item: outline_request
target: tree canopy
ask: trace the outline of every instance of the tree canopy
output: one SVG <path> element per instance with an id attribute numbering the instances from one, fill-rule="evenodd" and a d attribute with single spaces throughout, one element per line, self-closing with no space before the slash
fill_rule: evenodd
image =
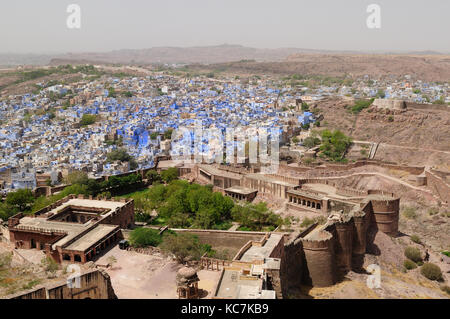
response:
<path id="1" fill-rule="evenodd" d="M 162 239 L 160 235 L 158 230 L 147 228 L 135 228 L 130 234 L 130 243 L 133 247 L 137 247 L 158 246 L 162 241 Z"/>
<path id="2" fill-rule="evenodd" d="M 284 223 L 283 219 L 279 215 L 275 214 L 269 210 L 265 202 L 261 202 L 257 204 L 252 204 L 248 203 L 242 206 L 238 205 L 234 206 L 231 213 L 234 221 L 235 221 L 241 224 L 241 230 L 253 230 L 260 231 L 267 227 L 269 231 L 270 230 L 274 230 L 278 226 L 282 225 Z"/>
<path id="3" fill-rule="evenodd" d="M 79 123 L 81 127 L 82 126 L 87 126 L 95 123 L 97 118 L 96 115 L 87 114 L 83 114 L 83 115 Z"/>
<path id="4" fill-rule="evenodd" d="M 69 173 L 65 179 L 65 182 L 68 184 L 84 184 L 88 182 L 88 176 L 86 172 L 77 170 L 70 173 Z"/>
<path id="5" fill-rule="evenodd" d="M 198 260 L 203 254 L 211 249 L 211 246 L 207 245 L 202 245 L 199 241 L 197 236 L 191 234 L 185 233 L 180 233 L 178 234 L 170 234 L 164 237 L 163 243 L 161 244 L 161 248 L 174 254 L 180 263 L 184 263 L 187 259 L 191 259 Z"/>
<path id="6" fill-rule="evenodd" d="M 20 189 L 16 191 L 8 193 L 6 199 L 6 204 L 10 205 L 16 208 L 20 211 L 23 211 L 30 205 L 34 202 L 34 198 L 33 194 L 30 189 Z"/>
<path id="7" fill-rule="evenodd" d="M 177 179 L 178 177 L 178 169 L 174 167 L 172 167 L 165 170 L 164 169 L 161 173 L 161 178 L 164 182 L 169 183 L 172 181 Z"/>
<path id="8" fill-rule="evenodd" d="M 328 158 L 329 160 L 338 162 L 345 161 L 343 157 L 346 151 L 351 144 L 352 143 L 352 139 L 344 134 L 338 130 L 331 131 L 327 130 L 323 130 L 321 133 L 322 142 L 320 146 L 321 153 L 320 156 Z"/>
<path id="9" fill-rule="evenodd" d="M 130 155 L 128 153 L 126 149 L 122 148 L 118 148 L 118 149 L 112 151 L 107 154 L 106 158 L 108 163 L 110 163 L 116 161 L 125 162 L 129 162 L 130 164 L 130 169 L 132 170 L 136 169 L 138 165 L 134 158 Z"/>

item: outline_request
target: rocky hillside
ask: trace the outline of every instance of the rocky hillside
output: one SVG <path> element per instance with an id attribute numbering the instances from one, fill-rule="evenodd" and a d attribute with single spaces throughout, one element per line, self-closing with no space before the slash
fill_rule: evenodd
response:
<path id="1" fill-rule="evenodd" d="M 369 75 L 374 78 L 384 78 L 390 76 L 394 76 L 398 77 L 406 75 L 410 75 L 416 78 L 427 81 L 447 81 L 450 77 L 450 55 L 419 55 L 397 54 L 393 55 L 371 54 L 313 53 L 292 54 L 283 61 L 272 60 L 271 62 L 241 61 L 211 65 L 206 67 L 199 65 L 191 67 L 198 70 L 224 70 L 228 72 L 249 75 L 255 74 L 262 75 L 268 74 L 284 76 L 298 74 L 305 76 L 350 77 L 361 77 L 365 75 Z"/>
<path id="2" fill-rule="evenodd" d="M 391 110 L 379 109 L 373 106 L 363 110 L 358 114 L 351 113 L 348 107 L 354 104 L 350 100 L 330 99 L 316 104 L 314 108 L 316 112 L 323 114 L 324 118 L 321 122 L 322 126 L 331 129 L 339 129 L 356 140 L 370 141 L 383 143 L 376 155 L 376 159 L 381 159 L 398 162 L 410 162 L 416 165 L 444 164 L 450 162 L 450 112 L 442 110 L 413 109 L 399 110 Z M 435 157 L 435 161 L 428 162 L 430 156 Z M 383 153 L 385 158 L 379 158 Z M 392 149 L 392 145 L 397 147 Z"/>

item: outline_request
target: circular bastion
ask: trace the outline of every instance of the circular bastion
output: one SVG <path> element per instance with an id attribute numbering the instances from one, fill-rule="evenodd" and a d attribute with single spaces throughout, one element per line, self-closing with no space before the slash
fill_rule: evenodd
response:
<path id="1" fill-rule="evenodd" d="M 324 287 L 334 285 L 336 281 L 334 250 L 334 241 L 332 235 L 328 232 L 324 231 L 320 231 L 319 238 L 302 238 L 303 248 L 305 254 L 306 264 L 313 286 Z"/>
<path id="2" fill-rule="evenodd" d="M 397 236 L 398 232 L 399 211 L 400 199 L 396 198 L 378 195 L 375 195 L 370 199 L 372 206 L 376 224 L 379 230 L 391 236 Z"/>

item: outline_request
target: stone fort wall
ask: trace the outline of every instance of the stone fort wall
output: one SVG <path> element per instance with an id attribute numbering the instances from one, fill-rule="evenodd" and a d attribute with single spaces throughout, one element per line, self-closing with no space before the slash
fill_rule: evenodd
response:
<path id="1" fill-rule="evenodd" d="M 370 198 L 354 208 L 352 217 L 341 217 L 336 220 L 328 220 L 324 226 L 314 225 L 304 233 L 285 244 L 281 270 L 283 296 L 287 296 L 292 288 L 297 288 L 302 284 L 311 286 L 324 287 L 334 285 L 339 277 L 351 270 L 359 271 L 362 267 L 364 256 L 373 239 L 369 234 L 369 230 L 381 231 L 391 236 L 396 236 L 398 232 L 399 204 L 399 198 L 383 196 L 379 194 L 369 194 Z M 305 236 L 313 231 L 318 232 L 311 236 Z"/>
<path id="2" fill-rule="evenodd" d="M 6 296 L 5 299 L 118 299 L 112 287 L 109 275 L 105 272 L 99 269 L 95 269 L 84 273 L 79 277 L 80 288 L 70 288 L 67 283 L 67 281 L 63 281 L 56 284 L 45 286 L 40 286 L 28 291 Z"/>

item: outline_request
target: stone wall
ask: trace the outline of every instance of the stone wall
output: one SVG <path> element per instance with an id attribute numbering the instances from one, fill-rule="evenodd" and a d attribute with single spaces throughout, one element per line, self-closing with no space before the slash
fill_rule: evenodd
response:
<path id="1" fill-rule="evenodd" d="M 334 285 L 339 277 L 351 270 L 358 271 L 362 269 L 365 253 L 371 245 L 373 239 L 370 231 L 381 231 L 394 237 L 398 232 L 399 199 L 390 194 L 385 194 L 380 191 L 375 191 L 370 197 L 359 204 L 353 204 L 346 208 L 343 201 L 329 201 L 334 203 L 334 210 L 339 207 L 350 212 L 353 216 L 341 215 L 337 219 L 333 218 L 328 220 L 324 226 L 313 225 L 306 231 L 285 244 L 280 270 L 283 296 L 288 296 L 291 289 L 298 288 L 303 284 L 305 285 L 322 287 Z M 313 231 L 318 232 L 312 236 L 306 236 Z M 341 202 L 342 206 L 335 206 Z"/>
<path id="2" fill-rule="evenodd" d="M 214 249 L 218 248 L 223 249 L 227 249 L 232 256 L 232 257 L 246 244 L 250 241 L 259 241 L 267 234 L 263 232 L 230 231 L 212 230 L 203 230 L 181 229 L 170 229 L 178 233 L 189 233 L 195 235 L 199 238 L 199 242 L 203 244 L 207 244 L 211 245 Z"/>
<path id="3" fill-rule="evenodd" d="M 74 288 L 70 288 L 67 283 L 67 281 L 63 281 L 58 283 L 43 287 L 41 286 L 29 291 L 16 294 L 4 297 L 7 299 L 118 299 L 112 287 L 109 275 L 105 272 L 99 269 L 95 269 L 84 273 L 79 276 L 79 280 L 80 287 L 76 288 L 75 284 L 77 284 L 78 279 L 74 279 L 73 282 Z"/>
<path id="4" fill-rule="evenodd" d="M 308 273 L 306 284 L 312 284 L 312 286 L 323 287 L 334 285 L 336 282 L 336 264 L 334 248 L 334 240 L 331 234 L 328 238 L 321 240 L 309 240 L 302 238 L 303 248 L 306 262 L 305 267 Z"/>
<path id="5" fill-rule="evenodd" d="M 450 107 L 447 106 L 449 105 L 443 104 L 422 104 L 411 102 L 406 102 L 406 105 L 408 109 L 413 109 L 432 110 L 438 110 L 450 112 Z"/>
<path id="6" fill-rule="evenodd" d="M 377 107 L 380 108 L 395 110 L 399 110 L 406 109 L 407 106 L 406 105 L 405 101 L 401 100 L 387 99 L 375 99 L 372 105 Z"/>
<path id="7" fill-rule="evenodd" d="M 256 190 L 260 193 L 268 193 L 283 199 L 287 198 L 286 193 L 291 187 L 282 183 L 277 183 L 277 181 L 264 180 L 260 179 L 252 178 L 248 176 L 245 176 L 242 182 L 242 186 Z"/>
<path id="8" fill-rule="evenodd" d="M 288 296 L 290 290 L 300 286 L 303 281 L 303 272 L 305 260 L 301 238 L 297 237 L 292 240 L 288 242 L 284 245 L 284 252 L 280 267 L 282 293 L 284 297 Z"/>
<path id="9" fill-rule="evenodd" d="M 134 200 L 130 200 L 126 202 L 125 206 L 119 208 L 117 212 L 113 212 L 112 214 L 101 221 L 102 224 L 107 224 L 118 225 L 122 228 L 127 228 L 131 227 L 134 223 Z"/>
<path id="10" fill-rule="evenodd" d="M 375 219 L 376 225 L 379 230 L 391 236 L 395 236 L 398 232 L 399 210 L 399 197 L 391 200 L 383 199 L 372 199 L 371 202 L 373 212 Z"/>
<path id="11" fill-rule="evenodd" d="M 352 268 L 353 241 L 353 236 L 354 224 L 352 219 L 351 221 L 343 223 L 335 223 L 335 231 L 336 235 L 335 240 L 335 246 L 336 260 L 337 268 L 343 272 L 349 272 Z"/>
<path id="12" fill-rule="evenodd" d="M 427 179 L 427 184 L 434 194 L 438 196 L 443 204 L 448 207 L 449 206 L 450 194 L 450 186 L 437 172 L 430 170 L 426 170 L 425 172 Z"/>

